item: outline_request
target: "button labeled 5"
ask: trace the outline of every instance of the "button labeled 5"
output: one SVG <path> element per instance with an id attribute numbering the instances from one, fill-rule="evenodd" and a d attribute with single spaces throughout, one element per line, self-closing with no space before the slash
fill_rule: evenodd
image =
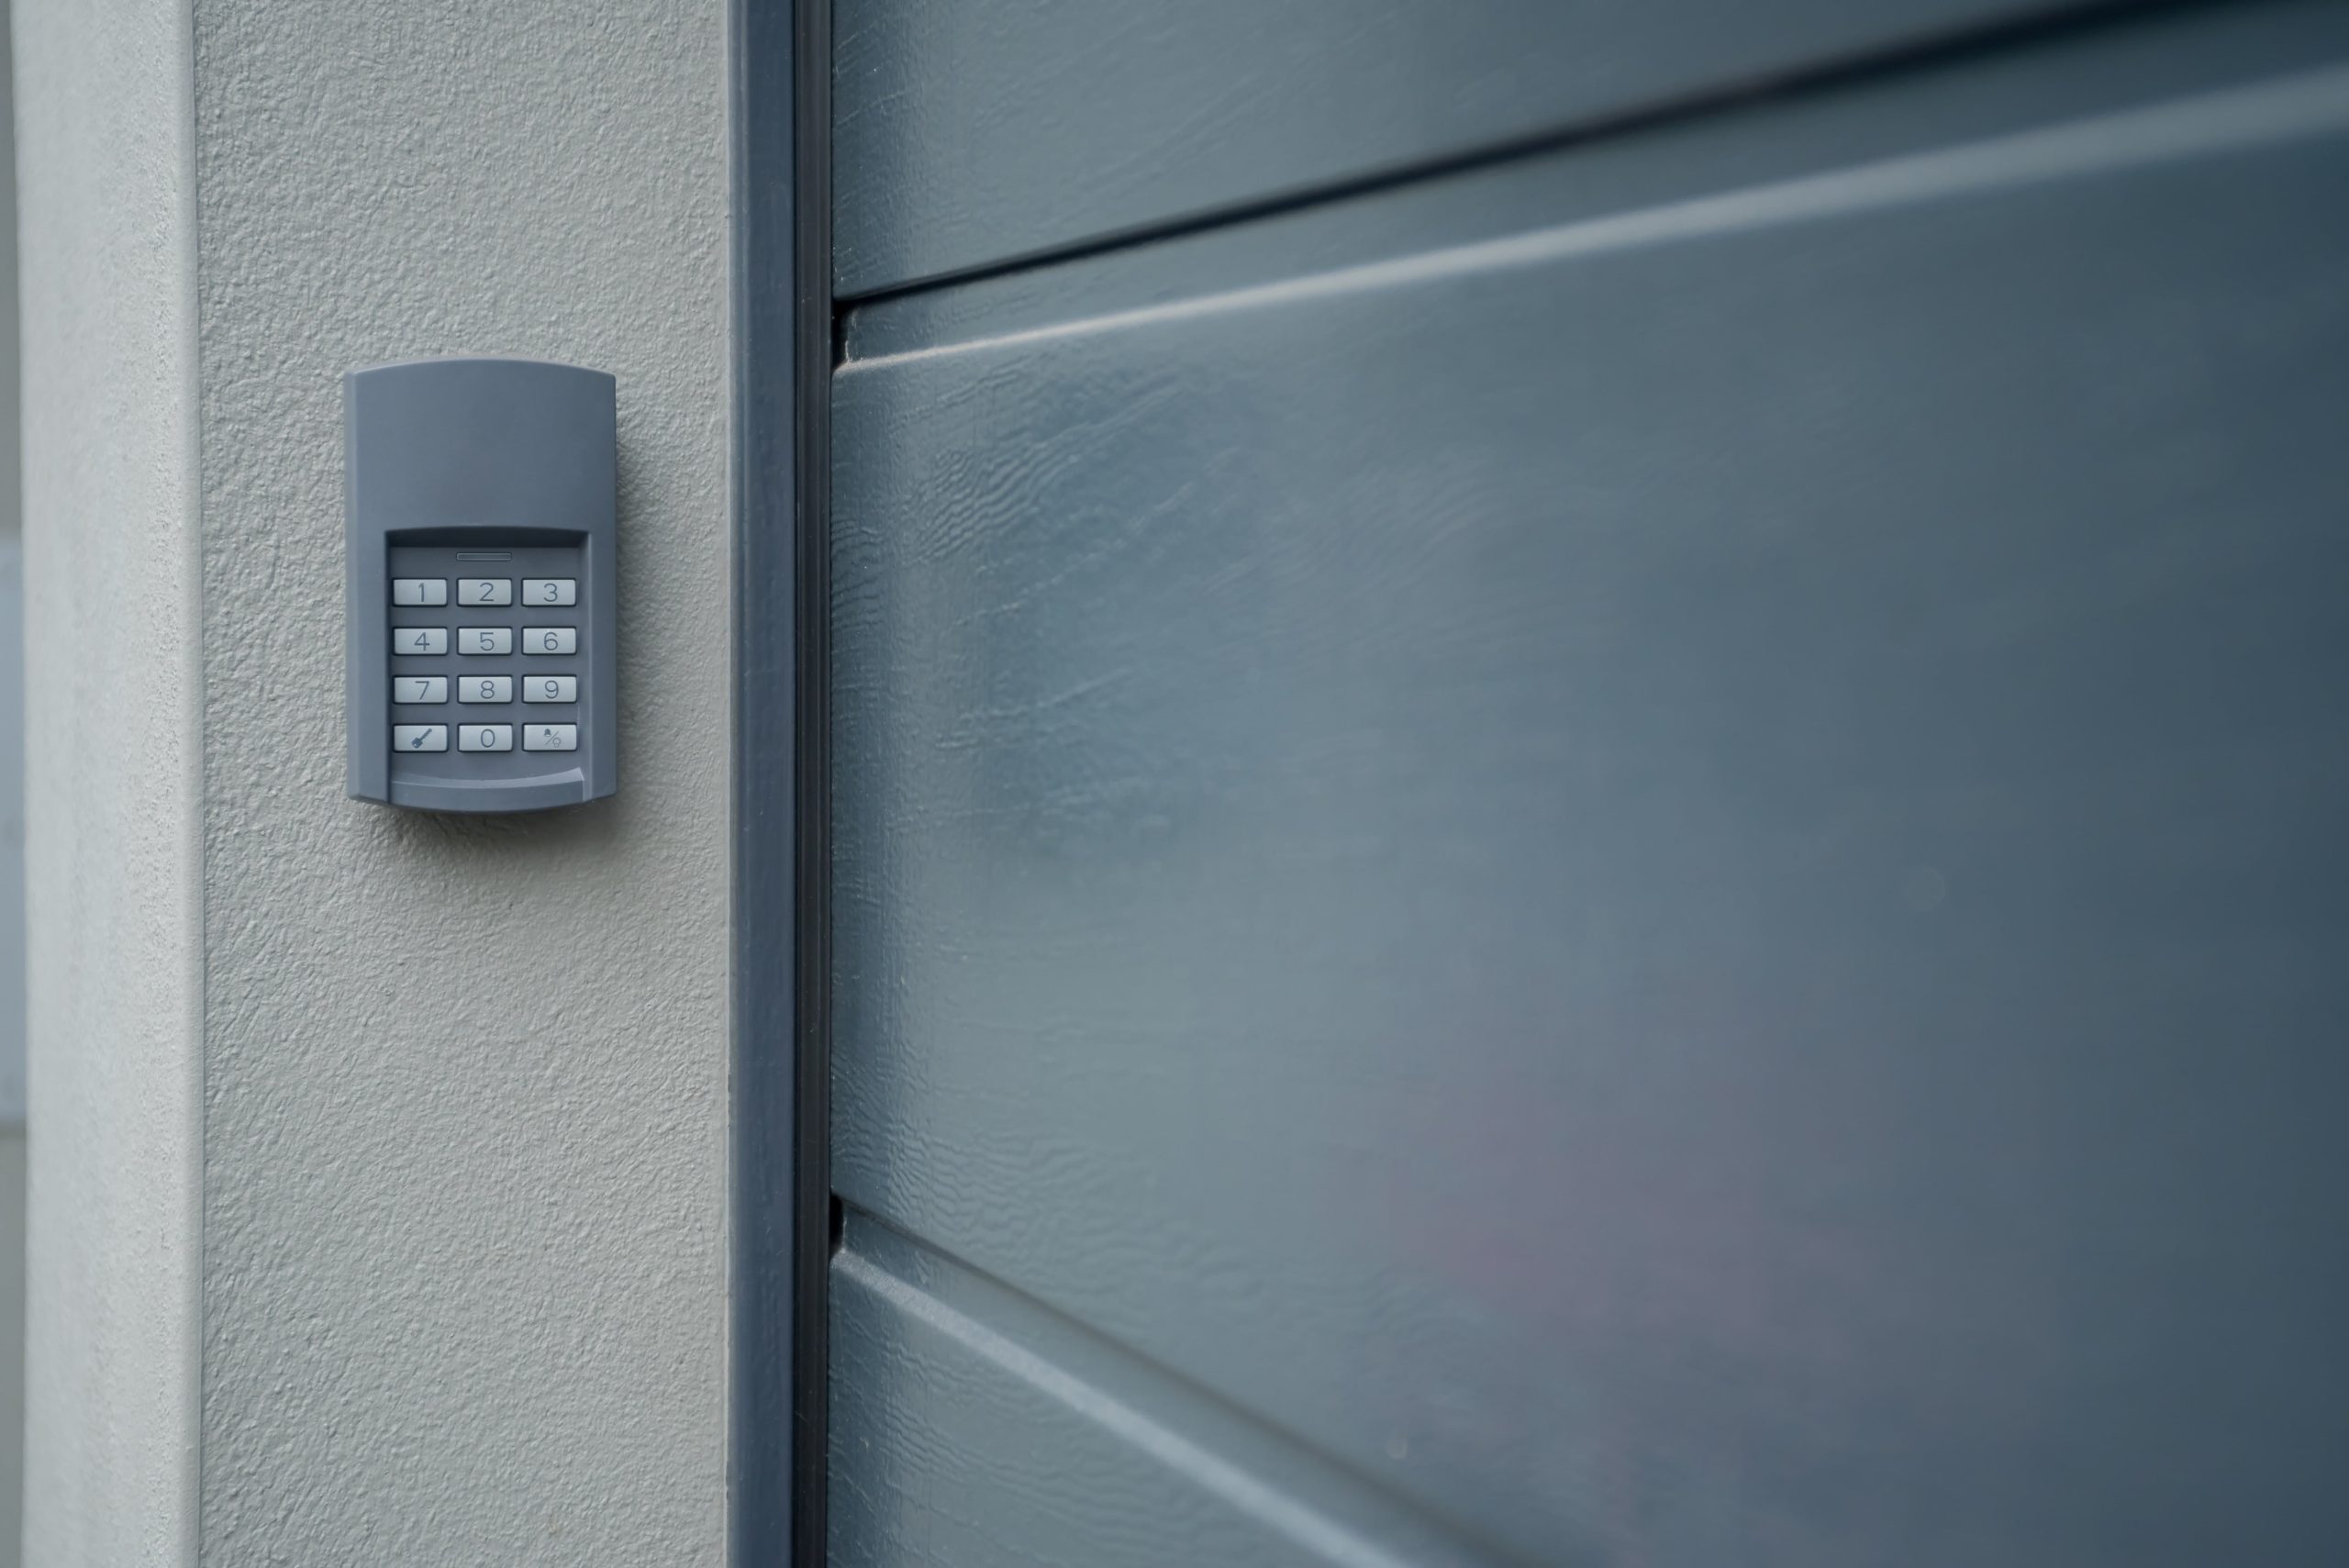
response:
<path id="1" fill-rule="evenodd" d="M 458 583 L 458 604 L 462 606 L 499 606 L 512 604 L 513 582 L 509 579 L 460 579 Z"/>
<path id="2" fill-rule="evenodd" d="M 464 628 L 459 631 L 459 648 L 462 653 L 479 655 L 504 655 L 512 652 L 514 632 L 512 628 Z"/>
<path id="3" fill-rule="evenodd" d="M 506 675 L 466 675 L 459 681 L 459 701 L 462 703 L 507 703 L 512 700 L 512 677 Z"/>
<path id="4" fill-rule="evenodd" d="M 447 676 L 430 676 L 427 677 L 394 677 L 392 702 L 402 705 L 438 704 L 447 701 Z"/>
<path id="5" fill-rule="evenodd" d="M 555 628 L 534 627 L 523 628 L 521 651 L 526 655 L 569 655 L 576 652 L 576 628 L 568 627 Z"/>

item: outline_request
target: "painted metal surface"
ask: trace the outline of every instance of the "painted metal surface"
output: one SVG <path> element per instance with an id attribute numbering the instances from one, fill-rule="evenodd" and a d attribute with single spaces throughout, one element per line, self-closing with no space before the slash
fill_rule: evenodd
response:
<path id="1" fill-rule="evenodd" d="M 845 296 L 961 272 L 1164 222 L 1612 120 L 2030 17 L 2110 8 L 2061 0 L 1781 0 L 1763 6 L 1732 0 L 1197 0 L 1173 6 L 1133 0 L 841 0 L 836 9 L 837 288 Z"/>
<path id="2" fill-rule="evenodd" d="M 930 340 L 876 323 L 835 379 L 836 1184 L 852 1213 L 835 1278 L 832 1551 L 841 1562 L 2139 1562 L 2299 1557 L 2349 1526 L 2328 1468 L 2349 1437 L 2336 1326 L 2349 1310 L 2338 1118 L 2349 1012 L 2348 740 L 2322 716 L 2349 661 L 2338 601 L 2348 500 L 2349 73 L 2322 67 L 1805 168 L 1838 135 L 1809 121 L 1767 176 L 1704 192 L 1631 159 L 1613 210 L 1576 210 L 1568 159 L 1480 176 L 1486 217 L 1445 242 L 1457 188 L 1381 195 L 1389 211 L 1290 219 L 1308 270 L 1281 276 L 1262 231 L 1197 241 L 1207 295 L 1171 294 L 1145 250 L 1073 264 Z M 1337 261 L 1322 223 L 1422 239 Z"/>

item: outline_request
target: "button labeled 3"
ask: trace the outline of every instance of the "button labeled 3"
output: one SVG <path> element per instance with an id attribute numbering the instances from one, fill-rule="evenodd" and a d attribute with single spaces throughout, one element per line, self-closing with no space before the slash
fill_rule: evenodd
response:
<path id="1" fill-rule="evenodd" d="M 525 579 L 523 584 L 523 603 L 529 606 L 573 606 L 576 602 L 576 579 Z"/>
<path id="2" fill-rule="evenodd" d="M 527 751 L 570 751 L 577 750 L 577 726 L 569 724 L 553 725 L 534 723 L 524 726 L 523 749 Z"/>

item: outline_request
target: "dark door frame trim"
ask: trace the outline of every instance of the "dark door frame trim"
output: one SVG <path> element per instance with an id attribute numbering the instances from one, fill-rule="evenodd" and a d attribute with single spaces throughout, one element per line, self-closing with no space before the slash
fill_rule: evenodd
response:
<path id="1" fill-rule="evenodd" d="M 829 0 L 732 0 L 730 20 L 734 508 L 731 1029 L 728 1536 L 730 1562 L 744 1568 L 821 1568 L 825 1548 L 826 1373 L 830 1207 L 829 1171 L 829 427 L 831 357 Z"/>

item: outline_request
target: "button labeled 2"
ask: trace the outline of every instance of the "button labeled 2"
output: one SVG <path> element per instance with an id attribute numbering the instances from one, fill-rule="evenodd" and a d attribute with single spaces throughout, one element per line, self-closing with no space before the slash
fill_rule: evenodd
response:
<path id="1" fill-rule="evenodd" d="M 460 579 L 458 584 L 458 604 L 462 606 L 497 606 L 512 604 L 513 584 L 512 579 Z"/>
<path id="2" fill-rule="evenodd" d="M 523 700 L 527 703 L 570 703 L 576 701 L 576 677 L 573 675 L 546 676 L 531 675 L 523 678 Z"/>
<path id="3" fill-rule="evenodd" d="M 527 751 L 570 751 L 577 750 L 577 726 L 569 724 L 552 725 L 536 723 L 524 726 L 523 749 Z"/>
<path id="4" fill-rule="evenodd" d="M 486 676 L 468 675 L 462 678 L 459 684 L 459 701 L 462 703 L 507 703 L 512 700 L 512 676 L 492 675 Z"/>

